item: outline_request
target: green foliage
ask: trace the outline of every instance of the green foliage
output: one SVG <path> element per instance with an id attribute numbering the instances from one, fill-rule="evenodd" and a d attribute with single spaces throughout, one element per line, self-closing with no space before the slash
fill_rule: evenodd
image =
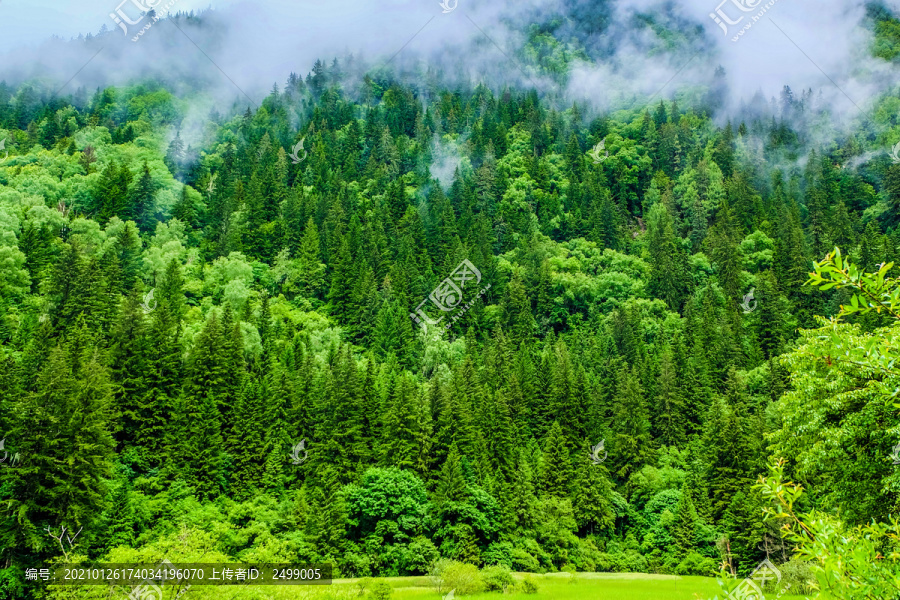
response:
<path id="1" fill-rule="evenodd" d="M 559 112 L 534 92 L 444 88 L 439 77 L 425 89 L 369 74 L 349 93 L 356 67 L 318 62 L 307 80 L 295 75 L 253 112 L 211 116 L 201 133 L 190 127 L 191 102 L 154 83 L 100 90 L 91 98 L 50 98 L 29 84 L 0 87 L 0 125 L 11 155 L 0 162 L 0 433 L 15 464 L 0 463 L 0 563 L 19 569 L 75 553 L 93 560 L 153 558 L 179 547 L 179 557 L 333 563 L 341 575 L 410 575 L 438 568 L 441 591 L 511 590 L 510 571 L 597 570 L 707 575 L 719 559 L 742 575 L 770 553 L 786 559 L 797 545 L 831 586 L 858 585 L 832 572 L 842 551 L 856 564 L 894 549 L 864 536 L 890 536 L 899 483 L 889 455 L 896 438 L 896 334 L 900 292 L 888 269 L 897 256 L 900 170 L 867 158 L 887 138 L 898 101 L 885 97 L 873 124 L 822 152 L 805 144 L 823 137 L 792 112 L 719 128 L 706 101 L 615 112 L 587 122 L 580 104 Z M 818 546 L 780 536 L 762 517 L 763 498 L 751 487 L 771 454 L 792 456 L 795 476 L 813 486 Z M 524 54 L 557 79 L 586 51 L 558 40 L 555 26 L 533 27 Z M 890 20 L 878 18 L 875 54 L 892 60 Z M 861 257 L 857 267 L 836 251 L 809 270 L 809 257 L 835 243 Z M 23 596 L 11 570 L 0 573 L 0 594 Z M 460 281 L 456 269 L 466 259 L 478 270 L 477 280 Z M 63 528 L 80 536 L 62 548 L 50 534 Z M 602 141 L 610 155 L 596 165 L 586 151 Z M 744 313 L 740 303 L 752 287 L 758 308 Z M 307 143 L 299 165 L 287 154 L 302 138 Z M 803 173 L 772 168 L 787 161 L 808 164 Z M 383 587 L 361 587 L 360 594 L 391 594 Z M 654 22 L 655 33 L 671 40 L 672 31 Z M 451 155 L 459 168 L 442 168 Z"/>
<path id="2" fill-rule="evenodd" d="M 484 568 L 481 572 L 481 578 L 483 582 L 485 591 L 506 593 L 507 591 L 513 589 L 515 582 L 509 569 L 504 566 L 490 566 Z"/>
<path id="3" fill-rule="evenodd" d="M 539 591 L 539 586 L 534 578 L 526 574 L 522 581 L 522 589 L 524 593 L 529 594 L 535 594 Z"/>
<path id="4" fill-rule="evenodd" d="M 455 590 L 455 593 L 462 596 L 479 593 L 485 589 L 485 585 L 481 574 L 476 566 L 465 563 L 453 561 L 444 566 L 441 575 L 441 589 L 449 590 Z"/>
<path id="5" fill-rule="evenodd" d="M 393 596 L 393 590 L 390 584 L 386 582 L 377 582 L 373 585 L 368 597 L 370 600 L 390 600 Z"/>
<path id="6" fill-rule="evenodd" d="M 795 544 L 798 556 L 808 562 L 816 583 L 811 587 L 833 598 L 889 597 L 900 592 L 900 554 L 897 550 L 897 541 L 900 534 L 900 524 L 895 518 L 886 523 L 873 522 L 867 525 L 852 527 L 833 516 L 815 510 L 798 514 L 797 509 L 804 495 L 803 487 L 785 478 L 785 461 L 781 460 L 769 465 L 769 477 L 761 476 L 758 487 L 770 504 L 766 511 L 767 518 L 784 522 L 782 529 L 786 538 Z"/>

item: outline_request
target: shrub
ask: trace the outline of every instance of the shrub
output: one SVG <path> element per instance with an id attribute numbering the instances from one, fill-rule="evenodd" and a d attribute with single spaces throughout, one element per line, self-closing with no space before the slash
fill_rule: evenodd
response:
<path id="1" fill-rule="evenodd" d="M 549 570 L 553 570 L 552 556 L 544 550 L 540 544 L 532 538 L 520 538 L 515 542 L 515 546 L 512 556 L 513 564 L 512 569 L 515 571 L 521 571 L 545 573 Z"/>
<path id="2" fill-rule="evenodd" d="M 452 560 L 445 558 L 439 558 L 432 563 L 428 572 L 428 577 L 431 585 L 437 592 L 442 594 L 446 591 L 443 587 L 444 583 L 443 578 L 444 573 L 449 565 L 453 564 Z"/>
<path id="3" fill-rule="evenodd" d="M 341 564 L 341 571 L 346 574 L 355 577 L 365 577 L 372 575 L 372 563 L 371 558 L 363 554 L 352 552 L 348 552 L 342 557 Z"/>
<path id="4" fill-rule="evenodd" d="M 533 576 L 526 574 L 522 582 L 522 589 L 524 593 L 529 594 L 536 594 L 538 591 L 538 586 L 537 582 Z"/>
<path id="5" fill-rule="evenodd" d="M 513 566 L 513 557 L 515 550 L 513 544 L 506 542 L 492 542 L 482 554 L 483 561 L 488 565 L 502 565 L 511 569 Z"/>
<path id="6" fill-rule="evenodd" d="M 401 550 L 401 570 L 406 574 L 411 574 L 416 575 L 428 572 L 428 566 L 433 563 L 439 557 L 439 552 L 432 542 L 426 537 L 421 536 L 414 539 Z"/>
<path id="7" fill-rule="evenodd" d="M 680 575 L 714 576 L 718 570 L 715 562 L 713 559 L 703 556 L 696 552 L 691 552 L 674 568 L 675 574 Z"/>
<path id="8" fill-rule="evenodd" d="M 481 573 L 481 578 L 486 591 L 497 591 L 505 593 L 507 589 L 511 589 L 515 583 L 510 571 L 507 567 L 500 565 L 497 565 L 484 568 Z"/>
<path id="9" fill-rule="evenodd" d="M 392 596 L 392 588 L 387 582 L 376 582 L 369 595 L 370 600 L 390 600 Z"/>
<path id="10" fill-rule="evenodd" d="M 536 558 L 526 550 L 519 548 L 514 548 L 511 554 L 512 568 L 518 571 L 531 572 L 538 572 L 541 570 L 541 566 L 537 558 Z"/>
<path id="11" fill-rule="evenodd" d="M 7 600 L 14 600 L 18 598 L 25 598 L 24 591 L 24 586 L 12 567 L 4 569 L 0 569 L 0 598 Z"/>
<path id="12" fill-rule="evenodd" d="M 568 583 L 573 584 L 577 583 L 579 579 L 577 574 L 577 570 L 574 564 L 569 563 L 564 565 L 560 568 L 561 572 L 569 573 Z"/>
<path id="13" fill-rule="evenodd" d="M 372 585 L 373 580 L 369 577 L 365 577 L 357 581 L 354 586 L 357 591 L 357 595 L 361 597 L 365 594 L 366 590 Z"/>
<path id="14" fill-rule="evenodd" d="M 580 539 L 577 547 L 573 553 L 572 559 L 576 567 L 579 571 L 588 572 L 596 571 L 602 555 L 602 553 L 598 548 L 594 540 L 588 538 L 586 539 Z"/>
<path id="15" fill-rule="evenodd" d="M 443 569 L 441 590 L 455 590 L 457 595 L 464 595 L 477 593 L 483 590 L 484 585 L 477 567 L 471 564 L 452 561 Z"/>
<path id="16" fill-rule="evenodd" d="M 778 567 L 783 577 L 781 583 L 782 588 L 790 583 L 790 593 L 795 594 L 811 594 L 815 591 L 811 584 L 815 583 L 816 579 L 810 567 L 810 562 L 795 557 Z"/>
<path id="17" fill-rule="evenodd" d="M 599 557 L 598 568 L 601 571 L 618 572 L 639 572 L 644 573 L 648 571 L 648 563 L 645 557 L 634 551 L 615 552 L 602 553 Z"/>

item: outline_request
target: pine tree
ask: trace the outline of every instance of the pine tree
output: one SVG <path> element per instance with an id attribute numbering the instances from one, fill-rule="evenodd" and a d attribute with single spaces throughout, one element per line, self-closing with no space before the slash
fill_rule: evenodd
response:
<path id="1" fill-rule="evenodd" d="M 346 533 L 347 507 L 341 492 L 341 488 L 337 474 L 332 467 L 325 465 L 308 493 L 310 507 L 309 518 L 306 525 L 306 538 L 315 548 L 317 557 L 324 562 L 337 563 L 343 555 L 347 546 Z"/>
<path id="2" fill-rule="evenodd" d="M 314 221 L 311 217 L 307 223 L 300 243 L 298 255 L 299 285 L 302 294 L 309 298 L 321 298 L 323 291 L 325 271 L 325 266 L 320 259 L 320 245 L 318 231 Z"/>
<path id="3" fill-rule="evenodd" d="M 111 491 L 109 507 L 104 514 L 104 532 L 105 548 L 112 549 L 120 546 L 132 547 L 135 540 L 135 513 L 130 494 L 130 484 L 126 475 L 122 473 Z"/>
<path id="4" fill-rule="evenodd" d="M 569 498 L 574 472 L 566 437 L 559 423 L 554 420 L 545 442 L 543 456 L 542 491 L 547 494 L 563 498 Z"/>
<path id="5" fill-rule="evenodd" d="M 725 305 L 732 311 L 738 311 L 738 301 L 741 296 L 741 286 L 742 258 L 739 247 L 739 234 L 735 220 L 727 203 L 724 203 L 717 217 L 717 221 L 707 241 L 710 247 L 710 255 L 716 267 L 719 284 L 725 292 L 726 297 L 733 301 Z"/>
<path id="6" fill-rule="evenodd" d="M 615 403 L 613 427 L 615 434 L 612 459 L 616 476 L 626 481 L 632 473 L 639 471 L 651 453 L 651 441 L 649 416 L 645 398 L 638 378 L 636 369 L 632 366 L 631 371 L 623 367 L 620 371 Z"/>
<path id="7" fill-rule="evenodd" d="M 80 319 L 67 340 L 51 350 L 33 391 L 23 398 L 6 441 L 18 456 L 17 463 L 0 469 L 0 503 L 18 517 L 0 521 L 0 544 L 5 548 L 25 548 L 33 552 L 50 548 L 45 530 L 48 526 L 57 531 L 63 526 L 73 533 L 83 527 L 90 529 L 107 506 L 107 482 L 111 474 L 114 449 L 112 395 L 108 372 L 84 319 Z"/>
<path id="8" fill-rule="evenodd" d="M 686 440 L 686 435 L 690 430 L 689 424 L 685 411 L 684 401 L 678 379 L 678 370 L 672 349 L 667 345 L 663 350 L 659 362 L 659 373 L 656 389 L 655 408 L 653 416 L 653 429 L 654 437 L 661 445 L 682 447 Z"/>
<path id="9" fill-rule="evenodd" d="M 387 406 L 385 407 L 381 448 L 381 464 L 387 466 L 405 467 L 409 468 L 417 466 L 419 431 L 419 423 L 418 414 L 421 408 L 416 387 L 411 377 L 405 372 L 394 377 Z"/>
<path id="10" fill-rule="evenodd" d="M 506 330 L 510 331 L 513 343 L 517 345 L 530 340 L 535 328 L 534 320 L 531 310 L 531 303 L 529 299 L 520 273 L 516 270 L 508 286 L 503 304 Z"/>
<path id="11" fill-rule="evenodd" d="M 584 534 L 594 534 L 612 530 L 616 515 L 613 505 L 613 490 L 608 471 L 603 463 L 595 465 L 590 459 L 590 444 L 584 442 L 575 458 L 575 483 L 572 498 L 574 512 L 579 531 Z"/>
<path id="12" fill-rule="evenodd" d="M 339 250 L 333 261 L 330 290 L 328 294 L 328 301 L 331 308 L 331 312 L 339 322 L 348 322 L 351 318 L 350 309 L 352 305 L 353 284 L 352 275 L 353 270 L 352 259 L 347 238 L 343 237 L 340 242 Z"/>
<path id="13" fill-rule="evenodd" d="M 651 294 L 666 301 L 671 309 L 680 311 L 689 290 L 685 266 L 686 258 L 679 248 L 679 241 L 675 235 L 673 222 L 665 203 L 653 205 L 648 216 L 648 247 L 650 254 L 651 271 L 648 286 Z"/>
<path id="14" fill-rule="evenodd" d="M 672 535 L 679 556 L 683 557 L 695 549 L 696 532 L 695 523 L 697 520 L 697 514 L 692 500 L 690 491 L 685 483 L 682 487 L 681 492 L 681 496 L 675 508 L 675 519 L 672 526 Z"/>
<path id="15" fill-rule="evenodd" d="M 146 431 L 153 428 L 153 414 L 148 408 L 152 391 L 148 388 L 152 366 L 149 361 L 150 353 L 150 341 L 144 315 L 137 294 L 132 294 L 124 304 L 113 333 L 113 346 L 111 352 L 111 367 L 115 404 L 122 420 L 118 438 L 121 443 L 130 445 L 136 443 L 140 445 L 146 441 Z"/>
<path id="16" fill-rule="evenodd" d="M 764 503 L 758 492 L 754 490 L 739 490 L 731 500 L 722 518 L 724 532 L 729 541 L 732 564 L 739 573 L 750 573 L 766 555 L 761 549 L 766 532 L 763 516 Z"/>
<path id="17" fill-rule="evenodd" d="M 448 503 L 457 503 L 462 502 L 468 498 L 468 494 L 466 482 L 464 478 L 461 466 L 461 457 L 456 444 L 454 442 L 451 446 L 440 472 L 440 476 L 436 485 L 434 497 L 437 504 L 442 505 Z"/>
<path id="18" fill-rule="evenodd" d="M 747 488 L 752 482 L 749 469 L 749 451 L 740 416 L 721 398 L 717 398 L 713 403 L 706 418 L 702 443 L 706 467 L 705 479 L 709 488 L 712 512 L 712 516 L 717 520 L 721 518 L 731 501 L 739 491 Z"/>
<path id="19" fill-rule="evenodd" d="M 151 175 L 147 161 L 144 161 L 140 174 L 133 187 L 129 190 L 128 197 L 129 212 L 126 216 L 135 221 L 142 230 L 146 230 L 150 228 L 155 209 L 154 202 L 154 198 L 156 190 L 156 186 Z"/>
<path id="20" fill-rule="evenodd" d="M 215 498 L 221 491 L 225 477 L 222 451 L 221 418 L 219 403 L 224 394 L 225 374 L 225 362 L 222 355 L 224 339 L 218 317 L 214 310 L 196 341 L 191 360 L 188 383 L 179 402 L 177 438 L 179 449 L 179 472 L 190 485 L 194 486 L 200 498 Z"/>
<path id="21" fill-rule="evenodd" d="M 267 456 L 265 442 L 269 423 L 266 417 L 266 403 L 268 389 L 264 382 L 257 376 L 246 378 L 237 403 L 233 411 L 235 418 L 233 431 L 229 437 L 229 452 L 232 464 L 231 483 L 231 491 L 234 497 L 241 500 L 249 499 L 261 490 Z"/>

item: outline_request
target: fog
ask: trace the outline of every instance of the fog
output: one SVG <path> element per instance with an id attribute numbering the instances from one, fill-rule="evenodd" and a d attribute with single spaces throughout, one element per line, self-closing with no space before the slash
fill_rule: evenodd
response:
<path id="1" fill-rule="evenodd" d="M 645 0 L 527 0 L 508 2 L 477 0 L 398 0 L 313 2 L 198 0 L 55 1 L 0 0 L 0 78 L 12 83 L 38 78 L 64 95 L 153 75 L 193 89 L 201 86 L 222 103 L 236 99 L 247 106 L 260 103 L 274 83 L 282 84 L 291 72 L 306 75 L 317 58 L 326 62 L 353 54 L 365 69 L 385 65 L 419 79 L 426 69 L 439 70 L 462 85 L 483 82 L 496 89 L 505 85 L 535 87 L 559 104 L 580 100 L 597 109 L 615 108 L 670 95 L 684 86 L 711 84 L 717 66 L 725 67 L 728 88 L 727 103 L 732 108 L 775 96 L 787 84 L 797 92 L 811 87 L 840 120 L 857 118 L 877 93 L 899 82 L 895 68 L 870 56 L 871 34 L 864 27 L 864 4 L 848 0 L 824 3 L 807 0 L 747 0 L 668 2 Z M 540 76 L 520 54 L 531 26 L 555 22 L 554 35 L 568 42 L 568 52 L 585 48 L 585 60 L 574 60 L 567 78 Z M 141 18 L 135 3 L 160 9 L 171 6 L 171 12 L 205 9 L 200 21 L 162 19 L 132 42 L 151 18 Z M 709 15 L 718 9 L 733 22 L 726 34 Z M 118 9 L 137 24 L 120 25 L 110 16 Z M 763 9 L 766 13 L 735 41 L 736 33 Z M 68 41 L 82 34 L 96 36 L 86 41 Z M 900 0 L 891 0 L 884 5 L 895 10 Z M 661 36 L 662 26 L 678 34 Z"/>

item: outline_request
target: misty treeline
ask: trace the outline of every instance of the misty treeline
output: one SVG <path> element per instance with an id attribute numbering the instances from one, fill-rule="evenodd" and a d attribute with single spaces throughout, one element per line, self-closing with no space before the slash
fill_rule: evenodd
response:
<path id="1" fill-rule="evenodd" d="M 716 124 L 706 102 L 662 101 L 589 119 L 587 106 L 552 108 L 534 92 L 414 88 L 383 77 L 365 77 L 359 100 L 344 95 L 339 60 L 275 88 L 260 106 L 187 126 L 192 104 L 153 82 L 55 98 L 35 84 L 0 85 L 0 203 L 0 510 L 0 598 L 24 598 L 22 571 L 54 560 L 124 562 L 148 560 L 332 562 L 344 576 L 424 574 L 438 557 L 528 571 L 589 570 L 713 575 L 722 561 L 743 575 L 764 558 L 787 564 L 793 551 L 763 514 L 764 501 L 753 485 L 771 457 L 786 457 L 790 475 L 808 486 L 808 503 L 856 524 L 885 519 L 897 508 L 897 478 L 889 457 L 896 410 L 859 384 L 862 372 L 831 379 L 825 366 L 796 349 L 799 332 L 848 301 L 846 290 L 818 291 L 805 284 L 813 261 L 838 245 L 866 268 L 900 258 L 900 168 L 882 149 L 898 137 L 897 96 L 880 98 L 873 118 L 841 138 L 814 145 L 827 114 L 808 114 L 808 96 L 785 89 L 773 113 Z M 466 259 L 479 270 L 486 292 L 452 328 L 422 331 L 409 314 Z M 874 311 L 857 319 L 867 331 L 888 323 Z M 795 558 L 784 572 L 803 572 Z"/>

